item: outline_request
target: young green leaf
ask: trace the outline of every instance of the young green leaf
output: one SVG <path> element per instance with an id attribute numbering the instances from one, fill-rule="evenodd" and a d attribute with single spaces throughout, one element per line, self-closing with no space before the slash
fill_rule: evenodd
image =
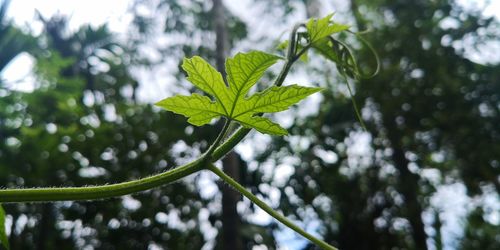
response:
<path id="1" fill-rule="evenodd" d="M 334 62 L 338 62 L 339 61 L 338 52 L 333 47 L 331 40 L 328 38 L 324 38 L 317 41 L 313 44 L 312 43 L 312 48 L 321 55 L 325 57 L 325 58 Z"/>
<path id="2" fill-rule="evenodd" d="M 7 235 L 6 233 L 5 224 L 5 212 L 0 203 L 0 247 L 1 245 L 0 249 L 4 249 L 9 250 L 10 248 Z"/>
<path id="3" fill-rule="evenodd" d="M 333 14 L 330 14 L 325 17 L 320 19 L 313 18 L 308 21 L 306 25 L 307 32 L 309 36 L 309 41 L 311 44 L 321 39 L 329 36 L 336 33 L 349 29 L 350 26 L 341 24 L 335 23 L 331 21 Z"/>
<path id="4" fill-rule="evenodd" d="M 235 57 L 227 59 L 226 64 L 227 79 L 229 86 L 226 86 L 220 73 L 215 70 L 211 65 L 199 57 L 184 60 L 182 67 L 188 74 L 188 80 L 213 98 L 195 94 L 188 96 L 179 95 L 167 98 L 155 104 L 172 112 L 189 117 L 188 122 L 194 125 L 199 126 L 209 123 L 214 118 L 223 116 L 236 121 L 245 127 L 254 128 L 260 132 L 277 135 L 286 135 L 287 131 L 279 125 L 266 118 L 257 116 L 258 114 L 284 111 L 294 104 L 321 89 L 294 85 L 283 87 L 271 87 L 266 90 L 247 97 L 248 92 L 258 81 L 269 67 L 276 63 L 280 57 L 257 51 L 246 53 L 238 53 Z"/>

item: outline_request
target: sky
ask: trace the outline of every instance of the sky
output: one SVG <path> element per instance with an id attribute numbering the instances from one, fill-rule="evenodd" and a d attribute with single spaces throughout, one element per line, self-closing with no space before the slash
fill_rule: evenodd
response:
<path id="1" fill-rule="evenodd" d="M 99 0 L 74 1 L 62 0 L 16 0 L 11 2 L 8 14 L 17 25 L 38 34 L 41 32 L 41 23 L 35 20 L 35 14 L 38 10 L 42 16 L 48 18 L 55 14 L 63 14 L 71 17 L 69 24 L 70 30 L 76 30 L 80 25 L 89 23 L 96 26 L 107 22 L 110 30 L 119 33 L 124 33 L 127 29 L 132 17 L 127 13 L 131 0 L 115 0 L 111 1 Z M 431 201 L 442 210 L 442 217 L 445 221 L 443 228 L 444 240 L 448 249 L 453 249 L 455 238 L 461 235 L 461 226 L 459 218 L 463 218 L 467 213 L 469 205 L 479 201 L 469 198 L 465 194 L 465 187 L 459 183 L 451 184 L 438 189 Z M 24 54 L 15 59 L 2 73 L 1 77 L 14 89 L 28 91 L 32 90 L 34 81 L 31 72 L 33 61 L 30 56 Z M 264 22 L 252 18 L 252 9 L 248 8 L 250 0 L 224 2 L 235 14 L 242 16 L 244 20 L 250 22 L 250 26 L 260 32 L 266 32 L 267 28 Z M 489 2 L 485 0 L 459 0 L 459 3 L 470 8 L 481 8 L 488 5 L 483 13 L 488 16 L 495 15 L 500 18 L 500 0 L 494 0 Z M 276 236 L 282 242 L 287 242 L 288 249 L 296 249 L 305 242 L 297 237 L 290 231 L 285 230 Z M 261 211 L 252 217 L 262 223 L 270 222 L 271 218 Z M 498 200 L 485 197 L 486 202 L 499 211 L 500 207 Z M 430 210 L 423 216 L 428 224 L 432 223 L 432 215 Z M 498 213 L 492 215 L 491 220 L 500 223 L 500 217 Z M 241 145 L 239 150 L 248 151 L 250 147 L 249 143 Z M 483 55 L 471 54 L 472 59 L 481 57 Z M 308 226 L 309 231 L 315 229 L 314 223 Z M 286 166 L 282 166 L 282 172 L 287 172 Z M 432 177 L 433 173 L 424 173 Z M 491 55 L 496 53 L 487 53 Z"/>
<path id="2" fill-rule="evenodd" d="M 89 23 L 96 26 L 107 22 L 111 30 L 115 32 L 121 33 L 125 32 L 130 21 L 131 16 L 126 14 L 130 1 L 126 0 L 100 1 L 96 0 L 76 1 L 52 0 L 36 1 L 38 0 L 18 0 L 10 2 L 7 16 L 18 26 L 39 35 L 42 30 L 42 23 L 35 19 L 37 10 L 43 17 L 48 18 L 58 13 L 70 16 L 69 26 L 72 31 L 77 30 L 80 25 Z M 4 70 L 1 75 L 1 78 L 6 81 L 6 85 L 16 90 L 31 91 L 33 87 L 34 80 L 31 72 L 33 65 L 33 61 L 30 56 L 24 53 L 13 60 Z"/>

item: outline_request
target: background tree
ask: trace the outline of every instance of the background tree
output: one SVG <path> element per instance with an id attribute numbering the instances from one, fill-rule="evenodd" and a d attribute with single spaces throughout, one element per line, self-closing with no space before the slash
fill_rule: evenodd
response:
<path id="1" fill-rule="evenodd" d="M 370 29 L 374 31 L 366 34 L 367 39 L 376 47 L 381 59 L 382 67 L 380 74 L 372 79 L 359 81 L 356 85 L 356 99 L 363 104 L 363 117 L 368 127 L 365 132 L 356 120 L 350 103 L 339 84 L 328 85 L 331 91 L 325 92 L 319 113 L 301 120 L 295 120 L 292 131 L 301 138 L 278 138 L 275 142 L 275 162 L 279 162 L 283 155 L 295 154 L 299 160 L 292 164 L 294 171 L 286 185 L 282 187 L 282 205 L 287 204 L 300 220 L 321 221 L 319 231 L 328 239 L 337 242 L 340 249 L 384 249 L 395 248 L 425 249 L 429 246 L 443 246 L 437 232 L 429 234 L 423 219 L 424 213 L 434 208 L 429 199 L 440 186 L 455 182 L 464 183 L 470 196 L 479 195 L 486 186 L 494 186 L 498 193 L 498 169 L 496 163 L 499 141 L 498 124 L 498 65 L 478 64 L 467 59 L 464 54 L 465 41 L 485 42 L 498 25 L 494 18 L 484 18 L 477 12 L 471 12 L 447 1 L 351 1 L 351 7 L 359 30 Z M 359 60 L 368 66 L 372 55 L 368 48 L 361 48 Z M 468 231 L 463 241 L 482 242 L 467 237 L 476 237 Z M 444 22 L 454 21 L 454 28 L 446 27 Z M 497 243 L 489 237 L 486 245 L 491 246 Z M 268 159 L 269 154 L 263 154 L 261 160 Z M 439 213 L 434 224 L 439 225 Z M 496 227 L 485 223 L 485 231 L 489 227 Z M 468 248 L 465 242 L 461 247 Z"/>
<path id="2" fill-rule="evenodd" d="M 232 54 L 232 49 L 238 42 L 247 38 L 247 31 L 246 24 L 238 17 L 234 15 L 224 5 L 222 1 L 216 0 L 212 1 L 189 1 L 182 5 L 175 1 L 136 1 L 134 9 L 147 8 L 149 13 L 155 13 L 155 15 L 147 14 L 143 15 L 139 13 L 135 16 L 136 29 L 150 35 L 152 30 L 162 30 L 149 38 L 153 41 L 160 38 L 171 42 L 167 46 L 148 43 L 142 43 L 138 46 L 152 46 L 166 61 L 159 61 L 155 66 L 164 65 L 170 60 L 180 64 L 182 58 L 197 55 L 208 59 L 220 72 L 224 72 L 225 59 Z M 237 205 L 241 199 L 240 195 L 226 185 L 220 185 L 221 195 L 214 197 L 216 203 L 221 198 L 222 207 L 220 211 L 210 211 L 213 223 L 219 230 L 216 249 L 248 249 L 255 245 L 264 244 L 269 247 L 274 247 L 274 238 L 272 232 L 274 226 L 264 227 L 245 220 L 244 214 L 238 214 Z M 235 179 L 239 179 L 243 184 L 254 191 L 258 191 L 257 187 L 259 175 L 249 176 L 246 170 L 247 166 L 237 153 L 231 152 L 223 159 L 222 163 L 226 172 Z M 178 74 L 181 72 L 172 72 L 177 74 L 177 82 L 181 82 L 181 86 L 191 86 L 191 84 L 185 85 L 184 75 Z M 255 210 L 252 205 L 245 213 L 250 213 Z M 199 141 L 206 141 L 207 138 L 199 137 Z M 178 44 L 175 40 L 182 41 Z"/>
<path id="3" fill-rule="evenodd" d="M 17 97 L 2 107 L 7 113 L 4 131 L 12 130 L 2 145 L 2 183 L 10 187 L 19 185 L 42 186 L 84 185 L 116 182 L 148 175 L 176 165 L 185 156 L 171 149 L 177 142 L 178 148 L 194 143 L 182 120 L 172 115 L 159 115 L 150 105 L 136 104 L 134 93 L 138 83 L 130 74 L 130 63 L 124 53 L 128 49 L 116 41 L 104 25 L 95 29 L 86 25 L 76 32 L 68 35 L 65 17 L 56 16 L 48 20 L 43 19 L 46 31 L 39 39 L 43 47 L 35 55 L 37 62 L 38 87 L 31 93 L 7 93 L 7 97 Z M 200 248 L 204 243 L 197 217 L 201 208 L 205 207 L 203 198 L 192 192 L 194 185 L 187 182 L 179 182 L 166 189 L 155 190 L 136 198 L 128 197 L 95 203 L 77 202 L 49 203 L 40 205 L 6 205 L 7 213 L 12 216 L 11 245 L 13 249 L 28 249 L 79 248 L 90 247 L 104 249 L 146 248 L 153 245 L 168 246 L 181 249 Z"/>
<path id="4" fill-rule="evenodd" d="M 137 53 L 150 41 L 146 34 L 151 35 L 146 18 L 137 14 L 132 39 L 120 43 L 105 25 L 100 27 L 84 26 L 74 33 L 68 32 L 66 16 L 56 16 L 51 18 L 39 17 L 46 29 L 39 39 L 40 48 L 34 55 L 37 61 L 36 72 L 39 78 L 36 89 L 31 93 L 18 93 L 16 101 L 8 100 L 6 110 L 13 109 L 13 105 L 24 104 L 9 116 L 7 124 L 17 119 L 21 124 L 13 128 L 15 135 L 7 137 L 2 162 L 6 186 L 22 185 L 47 186 L 85 185 L 103 183 L 111 183 L 136 178 L 167 169 L 195 156 L 213 136 L 209 129 L 185 129 L 184 119 L 175 116 L 159 114 L 150 106 L 137 103 L 137 81 L 131 74 L 132 68 L 152 68 L 163 62 L 156 62 Z M 93 203 L 71 202 L 31 206 L 17 205 L 6 205 L 7 213 L 12 217 L 11 240 L 13 249 L 52 249 L 55 245 L 70 248 L 92 247 L 106 249 L 142 248 L 155 245 L 177 249 L 197 249 L 204 245 L 219 245 L 200 233 L 201 229 L 220 228 L 220 218 L 198 194 L 198 183 L 192 179 L 185 182 L 180 182 L 166 189 L 152 191 L 139 197 L 127 197 L 110 201 Z M 171 53 L 177 51 L 179 63 L 184 53 L 188 55 L 208 53 L 214 58 L 215 40 L 200 47 L 188 44 L 180 44 L 160 49 L 160 53 Z M 249 224 L 243 232 L 246 245 L 260 244 L 264 239 L 269 246 L 275 245 L 266 228 Z M 202 2 L 192 2 L 193 14 L 200 15 L 201 23 L 212 20 L 212 10 Z M 173 16 L 180 20 L 170 19 L 168 24 L 178 23 L 166 29 L 167 34 L 179 31 L 190 33 L 185 29 L 179 29 L 178 24 L 183 22 L 185 16 Z M 160 7 L 180 11 L 186 10 L 174 3 L 162 3 Z M 30 158 L 21 157 L 28 154 L 42 156 Z M 246 32 L 239 23 L 238 32 Z M 229 28 L 234 17 L 229 16 Z M 26 224 L 25 219 L 31 220 L 33 224 Z M 212 23 L 208 28 L 214 34 Z M 39 140 L 48 140 L 40 145 Z M 255 232 L 262 235 L 255 238 Z"/>
<path id="5" fill-rule="evenodd" d="M 242 181 L 252 192 L 270 197 L 268 182 L 280 189 L 280 207 L 341 249 L 439 249 L 447 244 L 442 241 L 443 212 L 430 201 L 440 187 L 452 183 L 464 183 L 470 197 L 498 193 L 499 105 L 499 64 L 480 64 L 467 59 L 468 48 L 495 38 L 498 22 L 447 1 L 376 1 L 352 0 L 350 6 L 336 15 L 340 20 L 352 18 L 353 30 L 372 30 L 363 36 L 372 43 L 381 57 L 382 72 L 375 78 L 354 83 L 354 88 L 367 130 L 362 128 L 356 118 L 343 77 L 337 76 L 331 65 L 310 56 L 307 66 L 294 67 L 294 73 L 328 89 L 323 94 L 317 113 L 302 115 L 304 110 L 298 109 L 288 113 L 294 121 L 290 129 L 292 136 L 273 140 L 272 146 L 253 149 L 261 154 L 255 161 L 247 162 L 236 156 Z M 200 128 L 186 127 L 185 119 L 141 103 L 139 89 L 155 82 L 140 83 L 133 73 L 145 70 L 155 72 L 158 81 L 172 81 L 166 92 L 186 84 L 179 66 L 182 57 L 198 55 L 212 60 L 213 66 L 223 58 L 217 49 L 216 20 L 215 1 L 135 1 L 132 9 L 134 20 L 126 39 L 119 39 L 104 26 L 98 27 L 84 26 L 75 32 L 68 32 L 66 17 L 41 18 L 46 31 L 35 40 L 3 20 L 0 32 L 0 60 L 5 64 L 21 51 L 30 50 L 36 60 L 36 89 L 29 93 L 0 88 L 0 181 L 6 186 L 59 186 L 110 183 L 141 177 L 170 168 L 199 154 L 214 137 L 211 126 Z M 67 202 L 39 205 L 4 205 L 12 222 L 10 238 L 13 249 L 91 248 L 104 249 L 139 249 L 155 247 L 169 249 L 219 249 L 230 246 L 223 238 L 224 214 L 220 206 L 222 196 L 218 194 L 208 197 L 198 194 L 209 178 L 197 176 L 187 180 L 138 195 L 97 202 Z M 499 226 L 488 218 L 492 211 L 479 205 L 468 215 L 463 237 L 453 247 L 464 249 L 497 249 Z M 280 1 L 255 1 L 256 7 L 266 5 L 258 19 L 269 21 L 274 16 L 273 31 L 285 23 L 324 13 L 329 3 L 322 1 Z M 232 199 L 234 216 L 234 201 L 240 204 L 241 229 L 232 230 L 247 250 L 261 244 L 276 248 L 273 234 L 282 230 L 274 224 L 258 225 L 247 219 L 254 210 L 239 199 Z M 219 2 L 220 11 L 224 12 L 228 48 L 241 47 L 241 43 L 259 41 L 259 47 L 277 43 L 274 34 L 251 37 L 242 18 L 233 14 Z M 370 51 L 360 43 L 356 51 L 363 69 L 373 67 Z M 352 42 L 354 37 L 338 37 Z M 303 245 L 303 249 L 312 249 L 313 245 Z"/>
<path id="6" fill-rule="evenodd" d="M 6 19 L 6 15 L 10 1 L 2 1 L 0 8 L 0 49 L 2 52 L 0 56 L 0 73 L 9 62 L 22 52 L 28 51 L 32 50 L 35 46 L 35 40 L 29 35 L 24 33 L 13 25 L 10 20 Z"/>

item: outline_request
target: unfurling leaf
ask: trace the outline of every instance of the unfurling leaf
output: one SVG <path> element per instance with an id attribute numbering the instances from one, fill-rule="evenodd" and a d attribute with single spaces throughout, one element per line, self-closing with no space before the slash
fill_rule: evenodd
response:
<path id="1" fill-rule="evenodd" d="M 309 38 L 309 41 L 311 44 L 324 38 L 336 33 L 349 29 L 350 26 L 341 24 L 335 23 L 331 21 L 333 14 L 330 14 L 325 17 L 320 19 L 312 18 L 306 23 L 306 27 Z"/>
<path id="2" fill-rule="evenodd" d="M 201 90 L 210 95 L 213 99 L 197 94 L 186 96 L 179 95 L 167 98 L 155 104 L 172 112 L 189 117 L 188 122 L 194 125 L 199 126 L 209 123 L 214 118 L 223 116 L 236 121 L 245 127 L 255 129 L 263 133 L 279 135 L 286 135 L 287 131 L 279 125 L 266 118 L 258 116 L 259 113 L 269 113 L 283 111 L 308 96 L 322 89 L 294 85 L 283 87 L 272 87 L 247 97 L 248 92 L 258 81 L 269 67 L 276 63 L 280 57 L 257 51 L 246 53 L 238 53 L 234 58 L 229 58 L 226 62 L 227 81 L 230 86 L 226 86 L 221 74 L 214 69 L 209 63 L 197 56 L 183 61 L 182 67 L 188 74 L 188 80 Z"/>

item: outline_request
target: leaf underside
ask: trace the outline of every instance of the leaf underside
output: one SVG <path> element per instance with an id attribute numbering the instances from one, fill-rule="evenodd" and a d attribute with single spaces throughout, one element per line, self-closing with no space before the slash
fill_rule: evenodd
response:
<path id="1" fill-rule="evenodd" d="M 182 67 L 188 74 L 189 81 L 212 98 L 198 94 L 192 94 L 188 96 L 178 95 L 161 100 L 156 105 L 172 112 L 188 117 L 188 122 L 197 126 L 205 125 L 215 118 L 222 116 L 238 122 L 244 127 L 253 128 L 263 133 L 278 135 L 286 135 L 287 131 L 279 125 L 264 117 L 257 116 L 261 113 L 270 113 L 283 111 L 308 96 L 322 89 L 293 85 L 282 87 L 272 87 L 247 97 L 249 91 L 261 78 L 267 69 L 277 62 L 280 57 L 257 51 L 252 51 L 248 53 L 239 53 L 232 58 L 227 59 L 226 63 L 227 81 L 230 86 L 226 86 L 221 74 L 201 57 L 196 56 L 189 59 L 184 59 Z"/>

